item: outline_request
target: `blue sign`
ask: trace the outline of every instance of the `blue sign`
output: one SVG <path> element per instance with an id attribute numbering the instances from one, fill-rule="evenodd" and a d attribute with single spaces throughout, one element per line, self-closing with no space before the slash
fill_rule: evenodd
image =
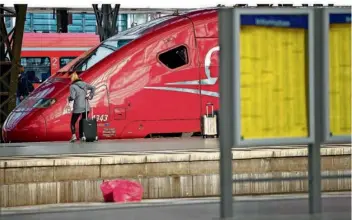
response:
<path id="1" fill-rule="evenodd" d="M 308 15 L 241 15 L 241 25 L 265 26 L 278 27 L 299 28 L 309 29 L 308 28 Z"/>
<path id="2" fill-rule="evenodd" d="M 351 23 L 351 13 L 347 14 L 330 14 L 329 16 L 330 24 L 336 24 Z"/>

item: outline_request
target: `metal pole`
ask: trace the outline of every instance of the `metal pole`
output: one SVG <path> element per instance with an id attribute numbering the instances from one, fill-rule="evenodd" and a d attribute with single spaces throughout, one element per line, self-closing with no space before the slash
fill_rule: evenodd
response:
<path id="1" fill-rule="evenodd" d="M 110 10 L 109 6 L 111 5 L 108 4 L 102 4 L 102 8 L 101 10 L 103 14 L 102 20 L 103 36 L 103 41 L 107 39 L 109 35 L 109 26 L 110 28 L 109 21 L 109 16 Z"/>
<path id="2" fill-rule="evenodd" d="M 5 39 L 2 39 L 2 35 L 0 35 L 0 61 L 5 61 L 6 53 L 5 47 L 5 43 L 2 42 L 5 42 Z M 0 22 L 4 24 L 3 26 L 2 24 L 1 28 L 3 28 L 4 25 L 5 27 L 6 29 L 5 19 L 7 18 L 3 17 L 0 17 L 1 21 Z M 5 5 L 1 4 L 0 5 L 0 14 L 4 14 L 4 10 L 1 8 Z"/>
<path id="3" fill-rule="evenodd" d="M 117 26 L 118 16 L 119 14 L 120 4 L 115 4 L 114 12 L 112 16 L 112 21 L 111 32 L 110 34 L 112 35 L 108 37 L 110 37 L 118 33 L 118 24 Z"/>
<path id="4" fill-rule="evenodd" d="M 18 66 L 20 64 L 20 60 L 22 44 L 24 29 L 27 6 L 26 4 L 17 4 L 19 5 L 15 5 L 16 11 L 16 23 L 14 28 L 15 28 L 13 36 L 13 41 L 12 54 L 13 52 L 12 67 L 16 67 L 11 69 L 11 77 L 9 93 L 8 99 L 9 97 L 10 101 L 8 105 L 8 112 L 12 111 L 15 107 L 16 106 L 16 102 L 15 95 L 17 90 L 18 76 L 19 71 Z"/>
<path id="5" fill-rule="evenodd" d="M 323 13 L 321 8 L 317 8 L 319 9 L 314 9 L 313 18 L 312 22 L 310 22 L 309 29 L 308 31 L 312 31 L 314 35 L 312 40 L 314 40 L 309 43 L 313 43 L 313 50 L 314 56 L 313 60 L 309 60 L 309 62 L 314 62 L 314 97 L 315 113 L 314 111 L 315 134 L 314 143 L 308 145 L 308 167 L 309 189 L 309 212 L 312 214 L 316 214 L 321 213 L 321 156 L 320 152 L 321 148 L 321 144 L 323 137 L 324 118 L 322 109 L 324 108 L 323 101 L 323 92 L 324 87 L 323 82 L 323 65 L 324 67 L 323 58 L 323 49 L 327 44 L 323 40 Z"/>
<path id="6" fill-rule="evenodd" d="M 233 217 L 233 199 L 232 163 L 233 130 L 233 96 L 233 92 L 234 56 L 234 35 L 233 9 L 229 8 L 227 9 L 219 9 L 219 30 L 220 62 L 220 124 L 219 122 L 220 130 L 220 187 L 221 185 L 220 194 L 221 198 L 220 205 L 220 219 L 229 219 Z"/>

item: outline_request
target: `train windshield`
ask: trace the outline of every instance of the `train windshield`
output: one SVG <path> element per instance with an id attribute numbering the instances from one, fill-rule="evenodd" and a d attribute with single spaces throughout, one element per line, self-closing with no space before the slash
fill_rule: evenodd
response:
<path id="1" fill-rule="evenodd" d="M 119 49 L 133 40 L 141 36 L 147 32 L 153 30 L 156 26 L 165 22 L 171 18 L 176 16 L 166 16 L 159 18 L 137 26 L 133 27 L 122 32 L 108 39 L 101 44 L 86 56 L 82 56 L 71 66 L 69 71 L 71 72 L 75 71 L 79 73 L 87 70 L 96 64 L 115 51 Z"/>
<path id="2" fill-rule="evenodd" d="M 104 42 L 99 46 L 90 54 L 88 56 L 77 62 L 78 65 L 74 66 L 73 70 L 76 71 L 80 72 L 85 71 L 87 70 L 106 57 L 126 44 L 133 40 L 133 39 L 112 39 Z"/>

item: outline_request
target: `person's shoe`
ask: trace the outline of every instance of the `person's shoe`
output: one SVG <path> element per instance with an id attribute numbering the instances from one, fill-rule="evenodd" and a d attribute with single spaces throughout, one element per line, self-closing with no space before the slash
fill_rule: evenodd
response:
<path id="1" fill-rule="evenodd" d="M 76 141 L 77 139 L 76 135 L 74 134 L 73 134 L 70 140 L 70 143 L 72 143 Z"/>

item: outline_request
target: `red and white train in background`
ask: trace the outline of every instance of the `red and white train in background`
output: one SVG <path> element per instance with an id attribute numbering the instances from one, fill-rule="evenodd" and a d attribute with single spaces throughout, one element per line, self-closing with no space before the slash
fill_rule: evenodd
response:
<path id="1" fill-rule="evenodd" d="M 50 58 L 52 76 L 44 82 L 8 116 L 1 131 L 5 142 L 62 141 L 68 141 L 71 135 L 69 126 L 71 114 L 67 98 L 69 94 L 70 77 L 73 72 L 77 72 L 83 80 L 93 85 L 97 88 L 95 97 L 89 102 L 93 108 L 93 113 L 98 123 L 98 139 L 143 138 L 153 135 L 179 135 L 183 133 L 198 133 L 201 129 L 200 117 L 205 113 L 207 103 L 213 103 L 215 111 L 219 108 L 218 78 L 219 52 L 218 39 L 218 18 L 216 9 L 208 9 L 190 12 L 182 15 L 166 16 L 124 31 L 94 47 L 71 62 L 60 70 L 60 59 L 74 54 L 63 49 L 71 47 L 65 44 L 71 42 L 66 37 L 60 38 L 60 34 L 56 35 L 60 40 L 48 47 L 57 49 Z M 89 47 L 89 43 L 85 46 L 86 33 L 80 41 L 72 41 L 77 54 Z M 31 47 L 25 36 L 22 57 L 30 57 Z M 93 36 L 91 42 L 97 41 L 97 36 Z M 35 57 L 39 54 L 36 50 Z M 81 41 L 81 45 L 76 44 Z"/>
<path id="2" fill-rule="evenodd" d="M 95 34 L 67 33 L 24 33 L 21 55 L 21 64 L 24 66 L 25 72 L 34 71 L 37 80 L 34 83 L 34 87 L 36 88 L 49 77 L 54 74 L 68 63 L 86 51 L 99 44 L 99 36 Z"/>

